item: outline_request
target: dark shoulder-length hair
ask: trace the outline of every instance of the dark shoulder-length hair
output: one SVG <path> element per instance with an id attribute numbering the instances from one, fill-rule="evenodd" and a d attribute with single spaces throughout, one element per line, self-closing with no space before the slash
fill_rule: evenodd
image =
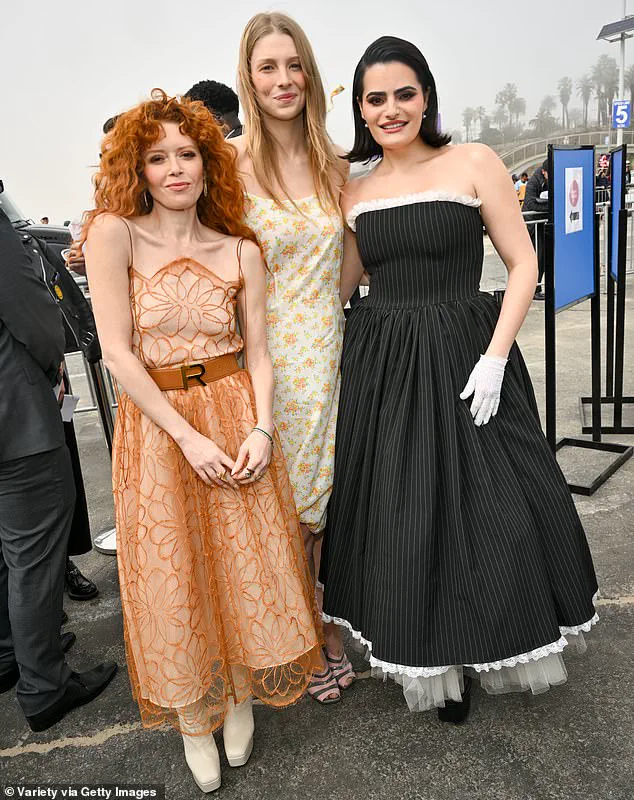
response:
<path id="1" fill-rule="evenodd" d="M 439 131 L 438 118 L 438 102 L 435 81 L 427 62 L 420 50 L 413 44 L 397 37 L 383 36 L 372 43 L 366 50 L 358 64 L 354 73 L 352 99 L 355 130 L 355 140 L 352 149 L 345 157 L 351 162 L 367 162 L 383 156 L 383 149 L 373 138 L 362 117 L 359 105 L 363 95 L 365 74 L 368 68 L 376 64 L 395 62 L 404 64 L 414 71 L 427 99 L 427 106 L 419 134 L 422 140 L 430 146 L 439 148 L 451 142 L 451 136 Z"/>

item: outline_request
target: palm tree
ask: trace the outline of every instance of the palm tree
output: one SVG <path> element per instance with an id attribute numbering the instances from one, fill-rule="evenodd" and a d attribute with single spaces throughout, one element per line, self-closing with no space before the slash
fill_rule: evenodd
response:
<path id="1" fill-rule="evenodd" d="M 582 109 L 578 107 L 572 107 L 567 112 L 567 116 L 569 124 L 572 128 L 577 129 L 582 128 L 584 123 L 584 115 Z"/>
<path id="2" fill-rule="evenodd" d="M 465 128 L 466 140 L 468 143 L 471 139 L 471 126 L 474 119 L 474 109 L 469 107 L 468 107 L 463 110 L 462 119 L 463 117 L 463 123 Z"/>
<path id="3" fill-rule="evenodd" d="M 536 116 L 536 117 L 530 120 L 529 125 L 534 128 L 536 136 L 541 138 L 545 138 L 557 128 L 557 122 L 550 111 L 542 107 L 541 107 Z"/>
<path id="4" fill-rule="evenodd" d="M 498 92 L 495 99 L 495 103 L 503 108 L 507 110 L 509 125 L 511 122 L 511 106 L 518 96 L 518 90 L 516 85 L 512 83 L 506 83 L 502 90 Z"/>
<path id="5" fill-rule="evenodd" d="M 552 111 L 556 108 L 557 104 L 553 96 L 551 95 L 546 95 L 542 100 L 539 111 L 544 111 L 552 115 Z"/>
<path id="6" fill-rule="evenodd" d="M 483 106 L 479 106 L 474 109 L 475 118 L 478 122 L 479 128 L 479 136 L 483 135 L 482 134 L 483 128 L 483 123 L 487 116 L 486 108 Z"/>
<path id="7" fill-rule="evenodd" d="M 507 113 L 504 107 L 499 105 L 493 115 L 493 120 L 500 129 L 506 124 L 507 120 Z"/>
<path id="8" fill-rule="evenodd" d="M 599 126 L 608 124 L 610 108 L 615 95 L 618 89 L 619 77 L 617 63 L 615 59 L 603 53 L 592 69 L 592 81 L 595 89 L 597 100 L 597 123 Z"/>
<path id="9" fill-rule="evenodd" d="M 583 107 L 583 124 L 584 128 L 588 128 L 588 109 L 593 89 L 593 84 L 591 76 L 585 73 L 577 82 L 577 94 L 582 99 Z"/>
<path id="10" fill-rule="evenodd" d="M 516 97 L 511 103 L 509 110 L 511 114 L 515 117 L 515 125 L 518 129 L 520 126 L 519 120 L 520 116 L 524 116 L 526 112 L 526 102 L 524 98 L 520 97 Z"/>
<path id="11" fill-rule="evenodd" d="M 558 82 L 557 86 L 559 94 L 559 98 L 562 106 L 562 125 L 565 130 L 569 127 L 568 107 L 572 93 L 573 83 L 571 77 L 563 77 Z"/>
<path id="12" fill-rule="evenodd" d="M 615 58 L 606 57 L 605 64 L 605 88 L 606 102 L 607 122 L 610 118 L 612 105 L 614 100 L 617 95 L 619 87 L 619 75 L 620 71 Z"/>

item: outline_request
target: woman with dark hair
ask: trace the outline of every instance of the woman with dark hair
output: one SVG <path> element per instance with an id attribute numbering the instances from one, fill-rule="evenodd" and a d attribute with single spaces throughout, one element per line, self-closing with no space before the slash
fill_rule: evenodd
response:
<path id="1" fill-rule="evenodd" d="M 372 667 L 402 684 L 411 710 L 438 708 L 441 719 L 461 723 L 468 713 L 471 674 L 490 692 L 530 689 L 537 693 L 567 679 L 561 651 L 597 621 L 592 599 L 598 587 L 587 542 L 565 481 L 541 431 L 529 376 L 515 339 L 532 300 L 536 276 L 536 260 L 505 167 L 492 151 L 478 143 L 449 147 L 449 137 L 439 132 L 436 85 L 424 57 L 412 43 L 386 36 L 367 48 L 354 77 L 355 144 L 348 157 L 352 162 L 379 160 L 372 173 L 345 186 L 342 209 L 353 232 L 348 231 L 341 286 L 344 303 L 366 269 L 371 275 L 369 296 L 354 307 L 347 321 L 342 361 L 342 389 L 337 430 L 334 489 L 329 509 L 321 576 L 325 584 L 324 619 L 346 627 L 369 648 Z M 483 259 L 483 224 L 510 272 L 501 312 L 492 296 L 478 291 Z"/>
<path id="2" fill-rule="evenodd" d="M 212 731 L 221 726 L 228 764 L 241 767 L 250 757 L 254 731 L 252 697 L 279 708 L 300 699 L 322 659 L 314 594 L 285 463 L 272 423 L 273 377 L 265 330 L 265 267 L 253 234 L 242 220 L 244 204 L 234 149 L 224 141 L 221 129 L 201 103 L 169 97 L 156 89 L 150 100 L 119 116 L 107 138 L 96 181 L 95 209 L 88 214 L 84 234 L 91 293 L 104 359 L 122 388 L 114 438 L 113 471 L 119 574 L 130 680 L 146 728 L 168 722 L 182 732 L 186 760 L 200 789 L 207 792 L 220 787 L 220 762 Z M 244 347 L 248 370 L 238 368 L 237 355 Z"/>

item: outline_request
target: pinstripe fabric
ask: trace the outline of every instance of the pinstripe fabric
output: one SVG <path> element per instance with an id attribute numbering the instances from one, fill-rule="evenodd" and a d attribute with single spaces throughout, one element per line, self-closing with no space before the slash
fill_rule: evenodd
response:
<path id="1" fill-rule="evenodd" d="M 517 345 L 512 348 L 506 370 L 498 415 L 482 428 L 474 425 L 467 402 L 458 398 L 475 363 L 488 346 L 499 311 L 491 295 L 478 292 L 483 259 L 482 222 L 478 209 L 455 201 L 414 202 L 360 213 L 356 222 L 359 251 L 371 278 L 370 294 L 353 308 L 347 321 L 342 362 L 342 384 L 336 444 L 334 491 L 330 502 L 321 574 L 325 586 L 324 615 L 343 621 L 372 645 L 373 657 L 394 666 L 423 667 L 492 663 L 559 642 L 562 628 L 583 625 L 594 617 L 593 599 L 597 585 L 588 545 L 564 478 L 542 434 L 529 375 Z"/>

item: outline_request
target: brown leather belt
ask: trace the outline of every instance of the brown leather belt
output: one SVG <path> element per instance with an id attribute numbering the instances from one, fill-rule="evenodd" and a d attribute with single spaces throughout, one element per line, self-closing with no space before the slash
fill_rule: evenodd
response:
<path id="1" fill-rule="evenodd" d="M 204 385 L 219 380 L 240 370 L 235 352 L 210 359 L 171 367 L 147 369 L 148 374 L 155 382 L 160 390 L 167 391 L 181 389 L 187 390 L 192 386 Z"/>

